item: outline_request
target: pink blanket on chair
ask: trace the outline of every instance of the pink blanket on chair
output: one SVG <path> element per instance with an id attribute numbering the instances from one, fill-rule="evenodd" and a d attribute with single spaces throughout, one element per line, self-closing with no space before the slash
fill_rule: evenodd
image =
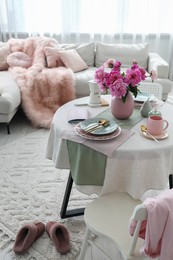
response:
<path id="1" fill-rule="evenodd" d="M 44 47 L 49 46 L 53 47 L 58 44 L 55 40 L 50 38 L 44 37 L 31 37 L 24 40 L 14 39 L 10 39 L 8 42 L 10 45 L 12 52 L 16 52 L 20 51 L 28 55 L 32 59 L 32 63 L 30 67 L 26 68 L 17 66 L 12 66 L 8 69 L 12 72 L 21 92 L 22 103 L 21 101 L 22 107 L 27 117 L 31 120 L 32 124 L 36 127 L 40 127 L 49 128 L 53 118 L 55 111 L 61 106 L 67 102 L 76 98 L 75 93 L 74 84 L 75 82 L 74 75 L 71 69 L 68 69 L 64 67 L 48 68 L 46 66 L 44 50 Z"/>
<path id="2" fill-rule="evenodd" d="M 173 258 L 173 201 L 173 189 L 163 192 L 159 195 L 155 197 L 151 198 L 147 198 L 143 203 L 147 209 L 148 215 L 147 221 L 143 222 L 140 230 L 139 237 L 145 239 L 144 246 L 141 250 L 148 256 L 155 258 L 160 256 L 159 260 L 172 260 Z M 130 228 L 130 234 L 133 235 L 136 225 L 135 221 L 131 219 Z"/>

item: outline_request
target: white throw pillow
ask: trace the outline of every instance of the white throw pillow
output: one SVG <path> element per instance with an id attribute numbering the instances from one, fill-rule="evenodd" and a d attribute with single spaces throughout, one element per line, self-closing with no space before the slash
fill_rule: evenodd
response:
<path id="1" fill-rule="evenodd" d="M 127 67 L 125 68 L 131 67 L 133 60 L 137 62 L 139 66 L 141 66 L 146 69 L 147 68 L 149 49 L 149 45 L 148 43 L 136 44 L 108 44 L 100 43 L 98 42 L 96 46 L 96 67 L 100 67 L 105 62 L 109 59 L 112 58 L 121 62 L 122 66 L 123 67 Z"/>
<path id="2" fill-rule="evenodd" d="M 61 61 L 63 62 L 66 68 L 70 68 L 74 71 L 72 72 L 76 72 L 84 70 L 88 68 L 87 64 L 85 63 L 75 49 L 70 50 L 62 51 L 59 53 Z"/>
<path id="3" fill-rule="evenodd" d="M 75 49 L 78 53 L 82 59 L 88 66 L 92 66 L 92 67 L 94 66 L 95 52 L 95 43 L 93 42 L 89 43 L 84 43 L 68 44 L 60 44 L 60 46 L 66 50 Z"/>
<path id="4" fill-rule="evenodd" d="M 7 58 L 10 53 L 10 46 L 8 44 L 4 43 L 0 43 L 0 68 L 1 72 L 3 70 L 7 70 L 9 66 L 7 62 Z"/>

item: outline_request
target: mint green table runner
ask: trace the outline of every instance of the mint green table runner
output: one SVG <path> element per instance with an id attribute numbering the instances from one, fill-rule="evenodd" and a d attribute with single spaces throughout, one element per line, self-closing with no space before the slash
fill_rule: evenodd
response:
<path id="1" fill-rule="evenodd" d="M 107 156 L 92 149 L 82 144 L 79 144 L 75 142 L 67 140 L 67 147 L 69 155 L 70 167 L 71 172 L 73 180 L 77 185 L 93 185 L 102 186 L 104 181 L 105 171 Z"/>
<path id="2" fill-rule="evenodd" d="M 107 118 L 106 119 L 115 121 L 120 127 L 126 129 L 130 129 L 140 121 L 143 119 L 143 118 L 140 113 L 140 110 L 138 109 L 134 109 L 133 113 L 129 119 L 122 120 L 118 119 L 115 118 L 112 114 L 110 108 L 109 108 L 105 110 L 101 113 L 96 116 L 96 117 L 100 118 L 99 117 Z"/>
<path id="3" fill-rule="evenodd" d="M 92 149 L 83 144 L 78 143 L 68 140 L 66 140 L 69 158 L 71 174 L 75 184 L 80 185 L 91 185 L 102 186 L 104 181 L 105 172 L 106 166 L 107 156 Z M 130 129 L 136 124 L 143 119 L 143 118 L 140 113 L 139 109 L 134 109 L 134 111 L 132 115 L 129 119 L 123 120 L 119 120 L 114 117 L 111 112 L 109 108 L 104 111 L 96 116 L 98 118 L 104 118 L 113 120 L 123 129 Z"/>

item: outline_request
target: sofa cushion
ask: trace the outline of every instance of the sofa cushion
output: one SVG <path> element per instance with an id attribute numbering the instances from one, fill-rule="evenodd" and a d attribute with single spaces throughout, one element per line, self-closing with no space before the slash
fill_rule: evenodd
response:
<path id="1" fill-rule="evenodd" d="M 10 67 L 9 66 L 7 62 L 7 58 L 10 53 L 10 46 L 8 44 L 1 42 L 0 43 L 0 71 L 5 70 L 6 70 Z"/>
<path id="2" fill-rule="evenodd" d="M 67 50 L 74 49 L 76 50 L 82 59 L 88 66 L 94 66 L 95 47 L 95 43 L 93 42 L 89 43 L 85 43 L 69 44 L 60 44 L 59 46 Z"/>
<path id="3" fill-rule="evenodd" d="M 89 96 L 90 92 L 89 87 L 89 81 L 94 79 L 94 74 L 97 68 L 95 67 L 89 67 L 89 68 L 83 71 L 78 72 L 74 73 L 75 77 L 75 84 L 76 94 L 77 98 L 85 96 Z"/>
<path id="4" fill-rule="evenodd" d="M 100 43 L 98 42 L 96 46 L 96 56 L 95 63 L 96 67 L 100 67 L 105 62 L 109 59 L 112 58 L 121 62 L 123 68 L 124 67 L 131 67 L 133 60 L 135 60 L 138 64 L 146 69 L 147 67 L 148 58 L 149 50 L 149 45 L 148 43 L 138 44 L 108 44 Z"/>
<path id="5" fill-rule="evenodd" d="M 0 88 L 0 114 L 3 115 L 1 114 L 7 115 L 11 113 L 18 107 L 21 101 L 21 97 L 19 88 L 16 83 L 16 82 L 13 78 L 12 74 L 8 71 L 1 71 L 0 74 L 0 83 L 1 81 Z"/>
<path id="6" fill-rule="evenodd" d="M 60 57 L 60 51 L 66 50 L 64 48 L 56 47 L 45 47 L 44 50 L 46 58 L 47 63 L 47 67 L 51 68 L 55 67 L 64 66 L 64 65 L 61 60 Z"/>
<path id="7" fill-rule="evenodd" d="M 0 48 L 6 46 L 8 44 L 5 42 L 0 41 Z"/>
<path id="8" fill-rule="evenodd" d="M 32 58 L 31 58 L 26 54 L 22 52 L 15 52 L 11 53 L 10 55 L 8 55 L 7 59 L 7 63 L 8 63 L 10 67 L 14 67 L 18 66 L 20 67 L 27 68 L 31 66 L 32 64 Z"/>
<path id="9" fill-rule="evenodd" d="M 60 55 L 60 58 L 63 63 L 64 64 L 66 68 L 70 68 L 74 71 L 72 72 L 76 72 L 84 70 L 88 68 L 87 64 L 85 63 L 75 49 L 73 49 L 71 50 L 61 51 L 59 55 Z"/>

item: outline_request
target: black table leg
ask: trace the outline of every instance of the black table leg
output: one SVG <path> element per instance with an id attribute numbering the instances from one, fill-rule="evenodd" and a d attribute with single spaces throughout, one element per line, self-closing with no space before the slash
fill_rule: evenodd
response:
<path id="1" fill-rule="evenodd" d="M 60 215 L 62 219 L 71 217 L 83 215 L 84 213 L 84 209 L 86 208 L 79 208 L 68 210 L 67 209 L 70 196 L 73 183 L 73 178 L 72 180 L 71 172 L 69 172 L 69 175 L 66 187 L 64 196 L 61 208 Z"/>
<path id="2" fill-rule="evenodd" d="M 10 128 L 9 123 L 6 124 L 7 128 L 7 133 L 10 134 Z"/>
<path id="3" fill-rule="evenodd" d="M 169 185 L 170 189 L 173 188 L 173 175 L 171 173 L 169 176 Z"/>

